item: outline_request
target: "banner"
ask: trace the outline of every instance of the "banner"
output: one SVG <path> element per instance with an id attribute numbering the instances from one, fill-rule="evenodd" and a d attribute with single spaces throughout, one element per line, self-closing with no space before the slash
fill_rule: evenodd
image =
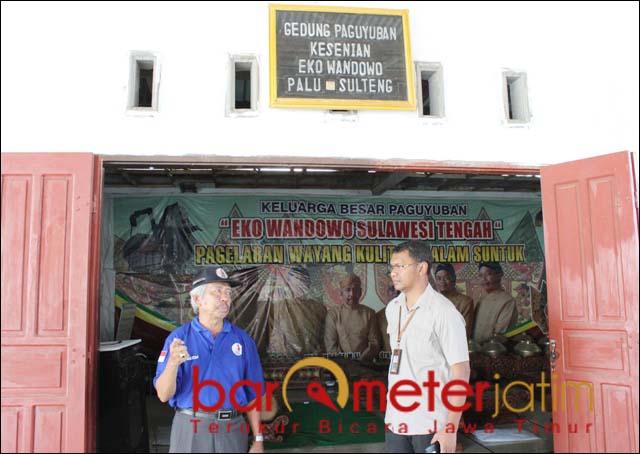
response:
<path id="1" fill-rule="evenodd" d="M 114 199 L 114 265 L 116 269 L 116 291 L 122 301 L 135 302 L 143 311 L 148 329 L 184 324 L 193 317 L 188 293 L 192 276 L 202 266 L 220 264 L 243 285 L 234 293 L 230 319 L 253 336 L 261 353 L 272 357 L 293 358 L 324 352 L 324 327 L 327 310 L 342 303 L 339 282 L 351 273 L 357 275 L 361 283 L 360 304 L 374 310 L 381 325 L 384 321 L 384 307 L 396 294 L 388 274 L 388 265 L 394 246 L 406 240 L 424 241 L 431 247 L 434 261 L 453 263 L 457 276 L 457 288 L 477 302 L 482 295 L 477 263 L 485 261 L 501 262 L 504 272 L 502 284 L 517 302 L 520 323 L 534 320 L 539 326 L 546 323 L 543 310 L 544 255 L 540 200 L 454 200 L 402 199 L 301 196 L 190 196 L 123 198 Z M 147 342 L 147 346 L 159 350 L 161 346 Z M 146 337 L 134 328 L 134 335 Z M 158 339 L 155 331 L 148 337 Z"/>

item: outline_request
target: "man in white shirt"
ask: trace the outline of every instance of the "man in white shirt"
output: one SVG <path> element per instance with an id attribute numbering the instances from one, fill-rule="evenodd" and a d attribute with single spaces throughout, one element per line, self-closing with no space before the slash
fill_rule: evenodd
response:
<path id="1" fill-rule="evenodd" d="M 385 447 L 387 452 L 424 452 L 427 446 L 438 441 L 441 446 L 441 452 L 455 452 L 457 430 L 462 411 L 454 411 L 466 403 L 466 395 L 442 397 L 442 391 L 445 385 L 454 379 L 467 383 L 466 388 L 461 384 L 452 386 L 451 391 L 467 390 L 470 370 L 464 319 L 451 302 L 432 288 L 428 281 L 431 264 L 431 254 L 427 244 L 417 241 L 411 241 L 400 244 L 395 248 L 390 261 L 390 273 L 394 286 L 401 294 L 387 305 L 386 311 L 392 354 L 390 367 L 385 422 L 390 429 L 385 435 Z M 416 386 L 404 384 L 393 389 L 395 384 L 403 380 L 413 382 Z M 428 381 L 440 383 L 430 388 L 422 384 Z M 428 397 L 431 389 L 434 398 L 431 406 Z"/>

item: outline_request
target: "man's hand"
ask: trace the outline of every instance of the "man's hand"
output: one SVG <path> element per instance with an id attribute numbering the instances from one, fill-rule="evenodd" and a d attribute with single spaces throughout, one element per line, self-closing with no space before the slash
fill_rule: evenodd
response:
<path id="1" fill-rule="evenodd" d="M 438 441 L 440 444 L 442 454 L 443 453 L 456 453 L 456 441 L 457 433 L 455 432 L 452 433 L 448 432 L 444 429 L 438 431 L 431 441 L 432 444 Z"/>
<path id="2" fill-rule="evenodd" d="M 254 441 L 251 446 L 249 453 L 264 453 L 264 443 L 262 442 Z"/>
<path id="3" fill-rule="evenodd" d="M 173 365 L 178 366 L 185 362 L 189 358 L 189 354 L 183 340 L 175 337 L 170 345 L 169 360 Z"/>
<path id="4" fill-rule="evenodd" d="M 176 393 L 176 380 L 179 366 L 189 358 L 189 354 L 182 339 L 174 338 L 169 347 L 169 357 L 165 368 L 161 375 L 157 378 L 156 385 L 157 395 L 161 402 L 166 402 Z"/>

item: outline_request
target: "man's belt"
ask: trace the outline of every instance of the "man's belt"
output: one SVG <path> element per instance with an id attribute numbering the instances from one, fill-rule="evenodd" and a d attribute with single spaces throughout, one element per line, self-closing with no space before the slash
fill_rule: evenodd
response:
<path id="1" fill-rule="evenodd" d="M 176 408 L 176 411 L 180 413 L 194 417 L 201 418 L 213 419 L 222 420 L 230 420 L 236 417 L 240 414 L 237 410 L 219 410 L 215 412 L 204 412 L 196 411 L 194 412 L 192 408 Z"/>

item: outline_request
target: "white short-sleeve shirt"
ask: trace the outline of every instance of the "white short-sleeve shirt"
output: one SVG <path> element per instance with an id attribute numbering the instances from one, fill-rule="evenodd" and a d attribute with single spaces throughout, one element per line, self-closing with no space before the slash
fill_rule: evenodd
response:
<path id="1" fill-rule="evenodd" d="M 387 328 L 392 350 L 398 348 L 402 350 L 399 374 L 389 374 L 385 423 L 390 424 L 392 432 L 407 435 L 429 434 L 436 420 L 438 430 L 444 429 L 448 412 L 442 401 L 441 395 L 443 387 L 451 378 L 451 365 L 469 360 L 468 347 L 464 319 L 448 299 L 434 290 L 431 286 L 428 286 L 412 309 L 415 313 L 402 336 L 399 348 L 397 344 L 399 307 L 403 307 L 400 323 L 400 329 L 411 314 L 407 309 L 404 292 L 386 305 Z M 402 380 L 410 380 L 416 382 L 421 391 L 421 396 L 397 396 L 397 402 L 404 406 L 410 406 L 414 401 L 420 404 L 415 410 L 408 412 L 395 407 L 388 396 L 393 385 Z M 428 380 L 428 374 L 430 370 L 434 371 L 435 378 L 440 384 L 435 390 L 434 410 L 429 412 L 427 388 L 421 384 Z M 406 424 L 406 431 L 399 432 L 401 424 Z M 409 387 L 401 387 L 403 391 Z"/>

